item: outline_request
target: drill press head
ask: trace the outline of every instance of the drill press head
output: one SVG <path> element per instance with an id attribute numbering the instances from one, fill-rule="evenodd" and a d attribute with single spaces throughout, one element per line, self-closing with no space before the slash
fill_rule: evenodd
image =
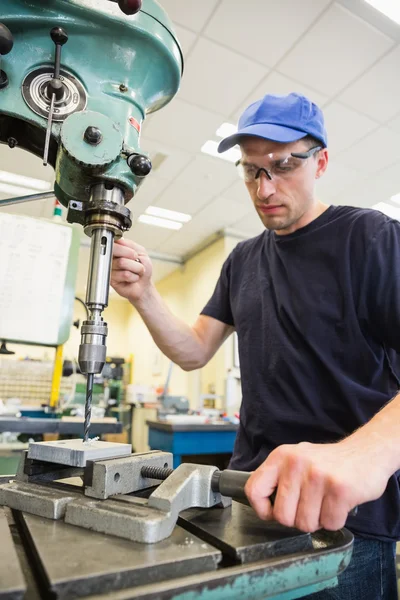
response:
<path id="1" fill-rule="evenodd" d="M 79 360 L 81 371 L 88 374 L 100 373 L 105 363 L 107 327 L 101 316 L 108 300 L 113 241 L 131 227 L 131 215 L 126 205 L 136 193 L 151 169 L 151 163 L 140 147 L 140 132 L 145 116 L 161 108 L 169 102 L 178 90 L 183 67 L 182 53 L 167 15 L 154 0 L 49 0 L 29 0 L 2 0 L 2 29 L 0 26 L 0 54 L 7 54 L 1 65 L 2 80 L 7 82 L 0 88 L 0 142 L 13 147 L 17 145 L 39 156 L 55 168 L 55 195 L 68 210 L 68 222 L 81 224 L 86 234 L 92 238 L 86 300 L 90 318 L 83 323 Z"/>

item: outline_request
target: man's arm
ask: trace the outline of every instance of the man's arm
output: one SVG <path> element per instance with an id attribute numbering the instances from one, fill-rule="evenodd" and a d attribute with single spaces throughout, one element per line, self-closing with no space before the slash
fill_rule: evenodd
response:
<path id="1" fill-rule="evenodd" d="M 205 365 L 215 353 L 221 345 L 234 330 L 234 328 L 216 319 L 204 315 L 200 315 L 192 328 L 174 315 L 167 306 L 151 281 L 152 269 L 151 261 L 143 247 L 128 240 L 122 240 L 114 245 L 113 267 L 111 277 L 111 284 L 118 293 L 129 300 L 138 311 L 150 332 L 156 344 L 167 357 L 183 369 L 188 371 L 199 368 Z"/>
<path id="2" fill-rule="evenodd" d="M 248 481 L 245 490 L 250 502 L 259 516 L 264 519 L 272 518 L 287 526 L 293 526 L 303 531 L 312 532 L 322 528 L 329 530 L 337 530 L 343 527 L 351 510 L 356 506 L 377 499 L 384 493 L 388 480 L 393 473 L 400 468 L 400 393 L 370 421 L 351 435 L 338 443 L 328 444 L 312 444 L 306 442 L 294 445 L 282 445 L 272 452 L 267 459 L 254 473 Z M 277 487 L 276 499 L 273 508 L 268 498 Z"/>

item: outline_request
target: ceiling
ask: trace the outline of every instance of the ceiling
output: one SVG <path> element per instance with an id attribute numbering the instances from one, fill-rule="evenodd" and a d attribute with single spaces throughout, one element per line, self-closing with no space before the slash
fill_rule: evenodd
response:
<path id="1" fill-rule="evenodd" d="M 144 123 L 140 146 L 152 156 L 161 152 L 167 157 L 148 179 L 130 206 L 136 218 L 149 204 L 191 214 L 193 219 L 176 232 L 136 222 L 127 235 L 150 250 L 182 257 L 209 236 L 220 229 L 229 228 L 250 236 L 260 233 L 262 227 L 233 164 L 201 154 L 200 148 L 207 139 L 215 139 L 218 126 L 227 121 L 235 123 L 245 106 L 267 93 L 285 94 L 293 91 L 305 94 L 324 109 L 328 133 L 331 162 L 325 175 L 318 183 L 319 197 L 329 203 L 369 207 L 400 192 L 400 79 L 398 75 L 400 60 L 400 28 L 361 0 L 245 0 L 160 0 L 172 19 L 186 59 L 185 70 L 180 91 L 171 103 Z M 16 149 L 0 147 L 0 169 L 52 180 L 52 169 L 41 166 L 40 161 Z M 45 201 L 13 207 L 10 211 L 37 216 L 52 216 L 52 202 Z"/>

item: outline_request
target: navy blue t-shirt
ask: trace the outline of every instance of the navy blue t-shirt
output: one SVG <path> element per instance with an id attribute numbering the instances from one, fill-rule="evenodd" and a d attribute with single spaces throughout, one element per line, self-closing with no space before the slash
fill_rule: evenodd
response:
<path id="1" fill-rule="evenodd" d="M 240 424 L 230 468 L 248 471 L 256 469 L 276 446 L 306 441 L 317 443 L 335 442 L 350 434 L 368 421 L 398 392 L 400 371 L 400 287 L 400 224 L 377 211 L 341 206 L 332 206 L 310 224 L 291 234 L 278 236 L 275 232 L 266 230 L 258 237 L 239 243 L 225 262 L 213 295 L 201 313 L 235 327 L 238 335 L 243 399 L 240 414 Z M 400 495 L 398 473 L 390 478 L 385 494 L 379 500 L 361 505 L 357 517 L 348 518 L 347 526 L 357 534 L 387 540 L 400 540 Z"/>

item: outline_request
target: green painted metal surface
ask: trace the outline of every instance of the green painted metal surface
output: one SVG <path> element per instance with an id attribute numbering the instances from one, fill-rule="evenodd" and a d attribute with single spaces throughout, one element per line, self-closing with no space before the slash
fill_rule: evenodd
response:
<path id="1" fill-rule="evenodd" d="M 67 32 L 70 40 L 62 47 L 61 70 L 77 79 L 85 93 L 87 101 L 84 109 L 108 118 L 123 139 L 123 147 L 114 159 L 91 170 L 91 182 L 107 180 L 120 185 L 125 190 L 125 202 L 130 199 L 143 180 L 132 174 L 126 163 L 127 156 L 133 152 L 142 153 L 139 130 L 146 115 L 161 108 L 170 101 L 179 88 L 183 65 L 181 50 L 170 21 L 161 7 L 152 0 L 144 0 L 142 9 L 136 16 L 128 17 L 119 10 L 118 5 L 104 0 L 1 0 L 1 20 L 11 31 L 14 37 L 14 48 L 3 58 L 2 67 L 7 73 L 10 84 L 0 92 L 0 116 L 19 120 L 7 125 L 6 136 L 13 135 L 21 146 L 41 156 L 47 119 L 36 113 L 26 104 L 21 92 L 23 81 L 33 70 L 53 66 L 55 46 L 48 34 L 53 26 L 62 26 Z M 90 163 L 86 163 L 85 155 L 91 150 L 83 139 L 80 126 L 72 134 L 69 127 L 68 138 L 75 151 L 68 162 L 58 148 L 63 124 L 55 122 L 52 127 L 52 137 L 50 147 L 50 163 L 54 164 L 58 152 L 56 174 L 58 199 L 66 206 L 70 199 L 89 200 L 89 186 L 81 174 Z"/>

